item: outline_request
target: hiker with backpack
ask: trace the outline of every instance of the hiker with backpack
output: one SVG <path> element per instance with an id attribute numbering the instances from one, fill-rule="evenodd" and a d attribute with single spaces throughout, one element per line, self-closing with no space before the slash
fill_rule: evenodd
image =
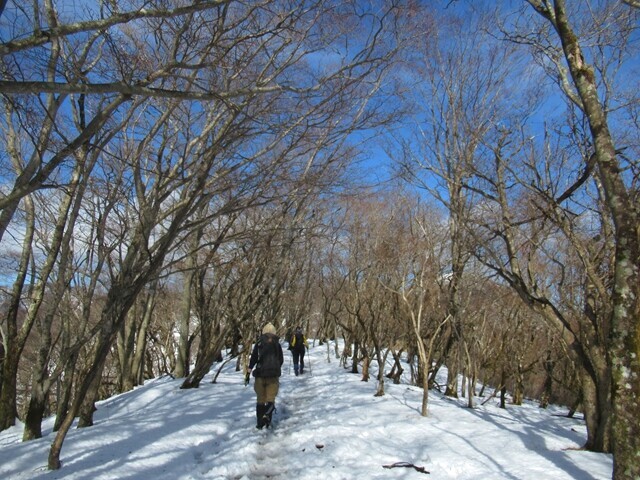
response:
<path id="1" fill-rule="evenodd" d="M 303 333 L 302 328 L 298 326 L 291 338 L 289 344 L 289 349 L 292 353 L 294 368 L 294 372 L 296 376 L 304 373 L 304 359 L 305 353 L 308 348 L 307 340 Z"/>
<path id="2" fill-rule="evenodd" d="M 254 382 L 254 390 L 257 395 L 256 411 L 257 423 L 256 427 L 260 429 L 270 426 L 275 408 L 275 399 L 279 390 L 279 378 L 281 374 L 281 367 L 284 361 L 283 352 L 275 328 L 272 323 L 267 323 L 262 330 L 262 334 L 254 346 L 245 378 L 245 386 L 249 383 L 250 374 L 253 370 Z"/>

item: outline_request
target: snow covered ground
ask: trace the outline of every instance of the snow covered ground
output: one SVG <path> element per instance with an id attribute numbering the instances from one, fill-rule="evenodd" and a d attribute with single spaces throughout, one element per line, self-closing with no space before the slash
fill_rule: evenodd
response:
<path id="1" fill-rule="evenodd" d="M 207 376 L 199 389 L 179 390 L 180 381 L 164 378 L 149 381 L 142 387 L 99 403 L 93 428 L 71 429 L 64 444 L 61 457 L 63 465 L 59 471 L 46 470 L 48 448 L 53 438 L 53 419 L 46 420 L 42 439 L 21 443 L 22 428 L 18 426 L 0 433 L 0 479 L 124 479 L 147 480 L 170 479 L 422 479 L 586 479 L 611 479 L 612 456 L 577 450 L 587 437 L 583 421 L 564 417 L 565 408 L 540 409 L 534 403 L 500 409 L 496 398 L 474 409 L 465 408 L 465 400 L 452 400 L 430 391 L 429 417 L 420 417 L 421 390 L 415 386 L 386 384 L 386 396 L 374 398 L 375 386 L 341 368 L 334 356 L 328 364 L 325 345 L 310 350 L 311 372 L 295 378 L 287 356 L 272 431 L 260 431 L 255 428 L 255 396 L 252 386 L 244 387 L 242 374 L 234 371 L 234 361 L 226 365 L 214 385 Z M 424 468 L 428 475 L 410 467 L 383 468 L 401 461 Z"/>

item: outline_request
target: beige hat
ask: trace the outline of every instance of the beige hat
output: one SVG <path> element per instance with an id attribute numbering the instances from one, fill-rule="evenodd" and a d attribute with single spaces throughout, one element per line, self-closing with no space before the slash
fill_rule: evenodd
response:
<path id="1" fill-rule="evenodd" d="M 276 334 L 276 329 L 273 324 L 269 323 L 268 323 L 263 327 L 262 332 L 264 334 L 268 333 L 272 334 Z"/>

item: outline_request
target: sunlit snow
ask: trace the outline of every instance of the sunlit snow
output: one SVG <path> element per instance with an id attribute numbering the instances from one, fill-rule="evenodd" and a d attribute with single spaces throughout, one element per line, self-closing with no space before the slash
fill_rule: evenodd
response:
<path id="1" fill-rule="evenodd" d="M 272 431 L 255 429 L 255 395 L 251 386 L 244 387 L 242 373 L 235 371 L 234 362 L 226 364 L 215 385 L 209 382 L 219 365 L 215 365 L 198 389 L 180 390 L 181 381 L 166 377 L 148 381 L 142 387 L 99 403 L 94 427 L 70 430 L 60 455 L 63 465 L 59 471 L 47 471 L 46 464 L 49 445 L 53 439 L 53 419 L 46 419 L 42 439 L 21 443 L 22 428 L 18 426 L 0 433 L 0 479 L 125 479 L 146 480 L 169 479 L 422 479 L 537 479 L 611 479 L 612 456 L 578 450 L 587 437 L 582 417 L 566 418 L 566 407 L 540 408 L 533 402 L 500 410 L 497 398 L 469 409 L 465 399 L 450 399 L 433 390 L 429 396 L 429 417 L 419 416 L 422 394 L 418 387 L 385 383 L 386 396 L 375 397 L 375 379 L 368 383 L 341 367 L 334 355 L 328 355 L 326 346 L 314 346 L 308 357 L 311 368 L 302 376 L 294 377 L 289 358 L 285 360 Z"/>

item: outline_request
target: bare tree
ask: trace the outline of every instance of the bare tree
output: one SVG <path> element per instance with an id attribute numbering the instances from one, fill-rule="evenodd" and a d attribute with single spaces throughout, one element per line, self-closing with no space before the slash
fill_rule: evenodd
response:
<path id="1" fill-rule="evenodd" d="M 575 362 L 584 369 L 583 391 L 588 432 L 587 447 L 602 450 L 608 445 L 611 414 L 609 393 L 610 374 L 605 361 L 605 353 L 599 332 L 606 331 L 606 317 L 586 317 L 571 304 L 585 297 L 577 296 L 565 304 L 563 300 L 567 299 L 562 292 L 575 280 L 571 274 L 573 265 L 563 250 L 554 245 L 559 241 L 558 230 L 540 210 L 528 192 L 530 185 L 536 184 L 536 175 L 525 175 L 526 169 L 521 167 L 522 142 L 502 129 L 496 135 L 492 161 L 487 158 L 487 163 L 477 162 L 478 169 L 483 165 L 478 174 L 485 180 L 477 190 L 483 192 L 486 201 L 474 214 L 478 239 L 477 258 L 506 281 L 526 303 L 559 331 Z M 558 159 L 559 152 L 553 151 L 549 156 L 549 162 Z"/>
<path id="2" fill-rule="evenodd" d="M 583 16 L 571 10 L 564 0 L 529 0 L 528 3 L 550 29 L 534 31 L 532 36 L 520 35 L 518 39 L 530 44 L 556 67 L 555 73 L 564 93 L 583 114 L 589 130 L 593 155 L 585 156 L 584 169 L 588 177 L 593 171 L 602 187 L 605 205 L 613 223 L 615 248 L 613 263 L 612 306 L 605 349 L 612 376 L 613 423 L 611 449 L 614 454 L 614 478 L 629 478 L 640 476 L 640 466 L 636 460 L 636 452 L 640 450 L 637 419 L 640 402 L 640 365 L 638 361 L 640 330 L 637 311 L 640 291 L 639 268 L 640 248 L 637 227 L 639 221 L 634 188 L 625 174 L 625 158 L 616 148 L 611 128 L 611 115 L 615 100 L 612 96 L 611 68 L 618 69 L 627 56 L 630 35 L 637 29 L 637 12 L 618 4 L 604 4 L 593 15 Z M 595 47 L 591 62 L 583 47 L 584 39 L 589 37 Z M 570 196 L 582 183 L 578 181 L 575 188 L 567 191 Z M 601 28 L 606 24 L 616 28 Z M 611 49 L 612 41 L 617 43 Z"/>
<path id="3" fill-rule="evenodd" d="M 13 186 L 0 199 L 0 238 L 1 242 L 22 200 L 39 189 L 66 185 L 65 178 L 72 178 L 73 164 L 68 170 L 65 164 L 67 160 L 83 162 L 91 149 L 99 148 L 109 135 L 98 135 L 119 108 L 130 101 L 130 94 L 89 98 L 78 88 L 65 88 L 70 85 L 87 85 L 89 75 L 100 70 L 99 65 L 103 56 L 105 41 L 105 27 L 121 24 L 146 15 L 142 9 L 128 14 L 109 13 L 103 8 L 99 14 L 103 20 L 82 22 L 71 25 L 62 25 L 53 4 L 48 0 L 42 5 L 35 1 L 31 14 L 26 10 L 15 10 L 26 16 L 14 18 L 12 32 L 16 37 L 2 42 L 2 89 L 5 120 L 2 124 L 12 166 L 6 165 L 8 172 L 13 171 Z M 0 429 L 12 425 L 15 418 L 15 367 L 39 310 L 40 301 L 36 299 L 29 306 L 31 320 L 24 323 L 19 339 L 15 334 L 13 309 L 8 309 L 7 360 L 3 364 L 2 386 L 0 397 Z M 206 3 L 193 8 L 153 11 L 149 18 L 164 18 L 215 7 L 218 3 Z M 11 303 L 19 302 L 22 289 L 19 274 Z M 52 245 L 48 264 L 53 266 L 60 246 Z M 69 109 L 75 113 L 74 122 L 62 121 L 64 109 Z M 45 274 L 38 290 L 44 292 L 49 276 Z M 49 92 L 44 103 L 39 102 L 37 94 Z M 66 78 L 64 83 L 57 82 L 60 70 Z M 24 253 L 29 256 L 30 246 L 26 241 Z M 80 94 L 76 97 L 68 97 L 73 90 Z M 87 34 L 81 40 L 74 34 Z M 72 200 L 78 205 L 81 196 Z M 127 78 L 130 84 L 134 84 L 133 78 Z M 27 95 L 11 95 L 12 92 Z M 58 239 L 63 238 L 60 229 Z M 66 280 L 60 278 L 61 286 Z M 43 344 L 42 352 L 48 348 Z"/>
<path id="4" fill-rule="evenodd" d="M 447 300 L 447 314 L 451 321 L 445 325 L 447 341 L 442 358 L 446 361 L 448 376 L 446 395 L 458 397 L 458 371 L 463 367 L 466 350 L 465 319 L 460 290 L 472 247 L 465 225 L 475 202 L 474 191 L 464 188 L 472 174 L 470 168 L 486 134 L 509 108 L 502 93 L 508 84 L 514 68 L 513 49 L 496 48 L 495 40 L 484 32 L 489 20 L 483 16 L 462 16 L 438 14 L 437 26 L 430 25 L 431 30 L 423 33 L 422 43 L 414 48 L 408 61 L 408 80 L 418 87 L 407 89 L 406 100 L 414 105 L 415 135 L 399 138 L 400 151 L 391 153 L 403 178 L 422 189 L 441 202 L 448 212 L 449 242 L 447 281 L 442 283 Z M 455 42 L 448 41 L 452 36 L 456 38 Z"/>
<path id="5" fill-rule="evenodd" d="M 93 402 L 108 352 L 138 295 L 159 273 L 169 254 L 185 241 L 199 224 L 274 200 L 272 186 L 282 179 L 278 173 L 287 168 L 299 169 L 300 165 L 312 170 L 326 160 L 322 148 L 310 157 L 301 153 L 319 141 L 324 145 L 339 145 L 350 131 L 369 123 L 376 106 L 370 104 L 371 96 L 381 85 L 381 73 L 390 51 L 386 36 L 386 14 L 368 17 L 363 43 L 357 43 L 357 52 L 345 51 L 344 60 L 336 64 L 319 65 L 304 63 L 305 57 L 351 33 L 353 25 L 342 17 L 351 12 L 349 5 L 325 7 L 319 2 L 302 11 L 282 11 L 273 17 L 253 6 L 231 12 L 223 6 L 213 15 L 197 15 L 148 22 L 158 39 L 154 45 L 167 45 L 158 52 L 163 60 L 174 61 L 178 55 L 193 60 L 193 64 L 178 62 L 186 76 L 178 83 L 189 87 L 206 81 L 223 88 L 227 95 L 217 95 L 205 112 L 198 107 L 184 108 L 175 101 L 148 101 L 138 109 L 136 120 L 123 133 L 137 129 L 142 135 L 123 135 L 117 160 L 127 165 L 126 178 L 133 194 L 123 195 L 124 205 L 115 214 L 132 217 L 132 227 L 123 238 L 120 258 L 112 258 L 108 290 L 100 319 L 94 327 L 96 338 L 89 370 L 79 380 L 78 394 L 61 425 L 50 452 L 49 466 L 54 469 L 60 466 L 59 457 L 63 441 L 75 415 Z M 152 77 L 161 70 L 150 48 L 136 41 L 145 25 L 141 22 L 135 35 L 125 37 L 138 48 L 134 63 L 145 62 L 146 71 Z M 211 37 L 195 36 L 191 43 L 178 41 L 203 30 L 211 32 Z M 309 40 L 321 20 L 325 37 Z M 206 204 L 213 206 L 205 219 L 196 215 Z M 329 114 L 334 115 L 328 130 L 324 122 Z M 128 73 L 140 74 L 123 65 Z M 210 68 L 205 76 L 201 65 Z"/>
<path id="6" fill-rule="evenodd" d="M 116 343 L 117 349 L 117 357 L 119 370 L 118 387 L 119 392 L 128 391 L 143 383 L 144 377 L 144 361 L 146 353 L 146 345 L 149 329 L 156 305 L 158 280 L 151 282 L 149 286 L 133 307 L 118 334 Z"/>

